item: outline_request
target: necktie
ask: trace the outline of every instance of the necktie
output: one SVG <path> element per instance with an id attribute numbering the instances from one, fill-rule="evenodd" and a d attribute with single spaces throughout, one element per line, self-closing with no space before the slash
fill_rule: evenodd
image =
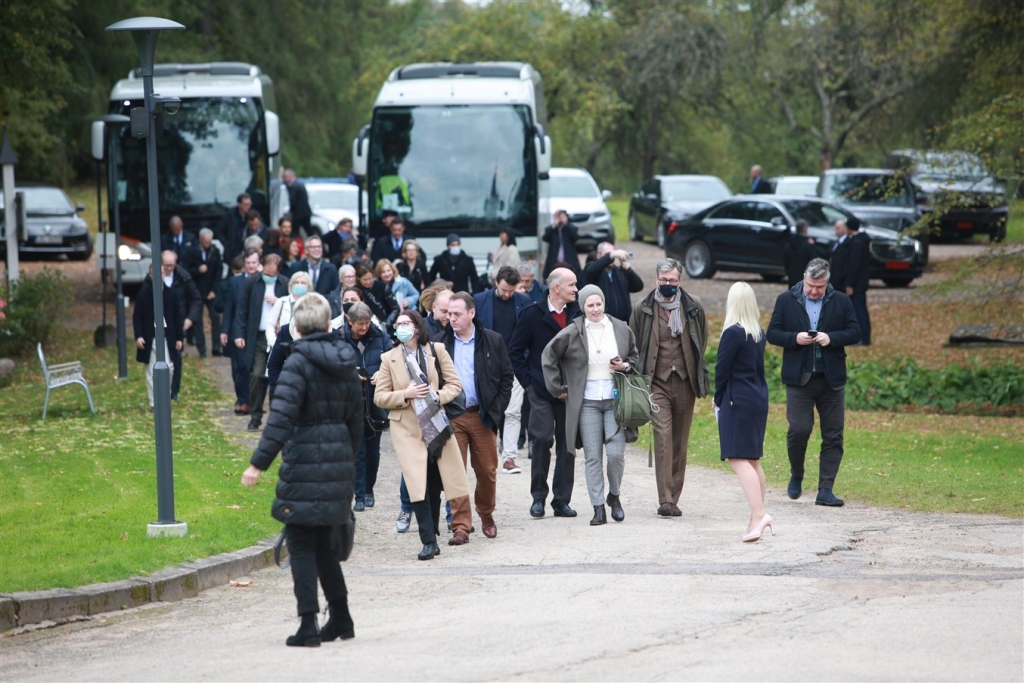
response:
<path id="1" fill-rule="evenodd" d="M 394 249 L 397 253 L 400 249 L 401 247 L 401 243 L 398 239 L 393 239 L 393 243 Z"/>
<path id="2" fill-rule="evenodd" d="M 319 269 L 318 265 L 310 268 L 310 271 L 313 288 L 315 290 L 318 279 Z"/>
<path id="3" fill-rule="evenodd" d="M 563 228 L 560 226 L 558 230 L 559 248 L 557 254 L 557 261 L 565 261 L 565 254 L 563 238 Z"/>

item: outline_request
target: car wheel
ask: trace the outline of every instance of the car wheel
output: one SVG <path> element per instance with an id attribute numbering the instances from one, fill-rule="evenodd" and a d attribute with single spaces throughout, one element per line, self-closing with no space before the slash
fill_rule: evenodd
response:
<path id="1" fill-rule="evenodd" d="M 635 217 L 631 212 L 628 217 L 629 237 L 630 241 L 640 241 L 640 237 L 638 231 Z"/>
<path id="2" fill-rule="evenodd" d="M 687 245 L 684 254 L 684 266 L 686 273 L 689 277 L 694 279 L 709 278 L 713 276 L 715 271 L 710 250 L 704 241 L 695 241 Z"/>
<path id="3" fill-rule="evenodd" d="M 883 278 L 883 281 L 886 286 L 892 288 L 908 288 L 914 278 Z"/>

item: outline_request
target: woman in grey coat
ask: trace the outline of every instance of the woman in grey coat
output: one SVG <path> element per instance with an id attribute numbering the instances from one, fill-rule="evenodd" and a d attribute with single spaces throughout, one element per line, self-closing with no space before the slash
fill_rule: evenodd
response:
<path id="1" fill-rule="evenodd" d="M 612 519 L 622 522 L 625 516 L 619 498 L 620 486 L 624 469 L 625 432 L 615 422 L 614 408 L 615 402 L 613 372 L 632 373 L 639 356 L 633 333 L 625 323 L 606 315 L 604 293 L 595 285 L 588 285 L 579 291 L 578 297 L 585 314 L 569 324 L 553 338 L 543 351 L 542 364 L 546 388 L 554 396 L 566 401 L 566 443 L 575 448 L 582 446 L 584 450 L 586 478 L 589 496 L 594 509 L 593 526 L 606 524 L 605 501 L 610 506 Z M 604 497 L 603 451 L 607 448 L 608 497 Z"/>

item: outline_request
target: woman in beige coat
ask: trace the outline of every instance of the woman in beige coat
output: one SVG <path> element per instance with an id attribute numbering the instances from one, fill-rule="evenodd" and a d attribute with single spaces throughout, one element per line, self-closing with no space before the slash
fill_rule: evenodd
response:
<path id="1" fill-rule="evenodd" d="M 416 311 L 403 311 L 395 321 L 395 334 L 401 344 L 381 356 L 381 367 L 376 376 L 375 405 L 390 410 L 391 438 L 405 479 L 423 547 L 417 559 L 428 560 L 439 554 L 437 539 L 439 532 L 440 494 L 443 488 L 447 500 L 451 501 L 469 494 L 468 480 L 457 442 L 442 407 L 460 395 L 462 386 L 451 358 L 442 344 L 430 344 L 426 323 Z M 445 384 L 439 392 L 438 364 Z"/>

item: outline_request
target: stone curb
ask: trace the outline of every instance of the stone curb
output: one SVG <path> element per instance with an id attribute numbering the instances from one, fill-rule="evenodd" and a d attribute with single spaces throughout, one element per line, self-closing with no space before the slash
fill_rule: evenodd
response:
<path id="1" fill-rule="evenodd" d="M 146 603 L 175 601 L 196 596 L 200 592 L 226 584 L 233 579 L 274 565 L 273 543 L 276 539 L 272 538 L 238 551 L 225 553 L 154 572 L 150 576 L 134 577 L 126 580 L 92 585 L 73 589 L 53 589 L 0 595 L 0 632 L 46 621 L 56 622 L 137 607 Z"/>

